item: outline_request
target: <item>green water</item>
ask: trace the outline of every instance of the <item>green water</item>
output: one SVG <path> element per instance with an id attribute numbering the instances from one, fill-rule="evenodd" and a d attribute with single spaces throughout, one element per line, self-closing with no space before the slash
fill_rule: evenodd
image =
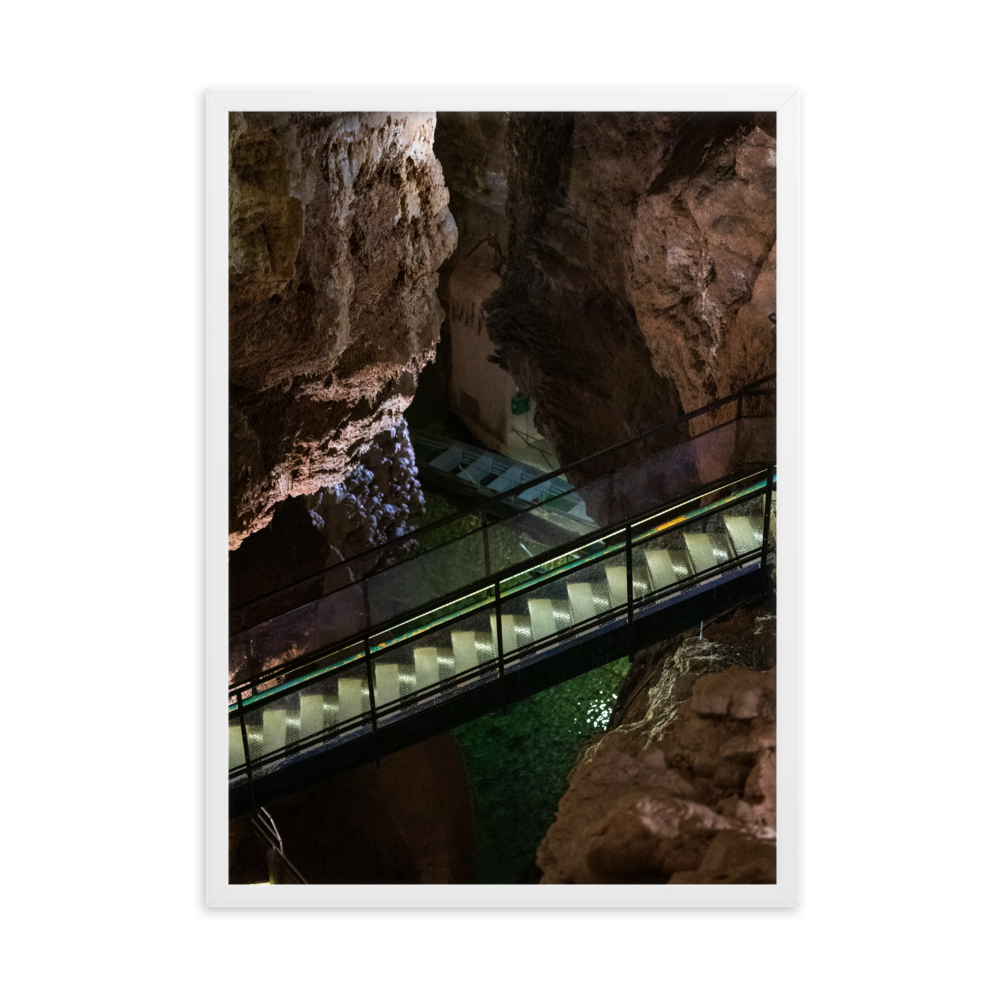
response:
<path id="1" fill-rule="evenodd" d="M 506 715 L 496 712 L 452 730 L 466 759 L 476 816 L 478 878 L 481 883 L 516 883 L 538 880 L 534 865 L 536 849 L 554 819 L 558 803 L 568 784 L 566 780 L 584 744 L 604 731 L 628 667 L 628 659 L 621 659 L 507 707 Z"/>

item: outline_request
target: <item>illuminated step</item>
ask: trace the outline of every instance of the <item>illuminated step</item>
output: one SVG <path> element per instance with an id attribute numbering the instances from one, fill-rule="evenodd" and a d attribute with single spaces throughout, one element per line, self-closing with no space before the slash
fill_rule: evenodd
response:
<path id="1" fill-rule="evenodd" d="M 532 633 L 535 640 L 541 639 L 553 634 L 557 631 L 557 626 L 554 611 L 553 601 L 549 599 L 528 599 L 528 607 Z"/>
<path id="2" fill-rule="evenodd" d="M 612 606 L 619 607 L 627 603 L 627 568 L 623 566 L 607 566 L 606 571 Z M 633 600 L 639 600 L 651 591 L 649 574 L 645 567 L 638 563 L 634 566 L 633 575 Z"/>
<path id="3" fill-rule="evenodd" d="M 338 721 L 342 723 L 360 716 L 368 708 L 366 687 L 361 678 L 338 678 Z"/>
<path id="4" fill-rule="evenodd" d="M 724 535 L 704 533 L 685 533 L 684 537 L 688 552 L 696 573 L 704 572 L 712 569 L 731 558 L 728 543 Z"/>
<path id="5" fill-rule="evenodd" d="M 241 765 L 245 762 L 244 748 L 242 737 L 242 731 L 238 721 L 233 725 L 229 725 L 229 768 Z"/>
<path id="6" fill-rule="evenodd" d="M 702 572 L 712 569 L 717 565 L 713 546 L 707 535 L 702 533 L 695 534 L 691 533 L 684 533 L 685 543 L 696 573 Z"/>
<path id="7" fill-rule="evenodd" d="M 497 654 L 496 644 L 491 631 L 476 631 L 475 636 L 476 649 L 477 649 L 478 662 L 482 663 L 493 659 Z"/>
<path id="8" fill-rule="evenodd" d="M 606 605 L 606 601 L 601 601 L 590 583 L 571 583 L 566 586 L 575 624 L 580 623 L 591 618 L 603 609 L 602 605 Z"/>
<path id="9" fill-rule="evenodd" d="M 440 679 L 438 659 L 438 650 L 434 647 L 422 647 L 414 650 L 415 684 L 417 691 L 437 683 Z"/>
<path id="10" fill-rule="evenodd" d="M 478 655 L 476 643 L 476 633 L 472 631 L 455 631 L 451 633 L 454 664 L 454 672 L 459 673 L 476 667 L 478 663 Z"/>
<path id="11" fill-rule="evenodd" d="M 671 553 L 667 550 L 656 550 L 646 549 L 644 553 L 649 572 L 652 579 L 654 589 L 659 590 L 670 586 L 683 577 L 677 575 Z"/>
<path id="12" fill-rule="evenodd" d="M 321 731 L 324 727 L 324 695 L 320 693 L 300 694 L 299 731 L 299 739 L 311 736 Z"/>
<path id="13" fill-rule="evenodd" d="M 758 526 L 754 522 L 759 522 L 763 519 L 744 516 L 724 516 L 724 520 L 729 536 L 738 555 L 744 555 L 757 549 L 762 543 L 762 525 Z"/>
<path id="14" fill-rule="evenodd" d="M 518 645 L 526 645 L 532 642 L 534 637 L 531 628 L 530 617 L 525 615 L 514 615 L 514 621 L 515 637 Z"/>
<path id="15" fill-rule="evenodd" d="M 606 566 L 606 571 L 612 606 L 618 607 L 627 603 L 627 570 L 625 566 Z"/>
<path id="16" fill-rule="evenodd" d="M 283 709 L 263 709 L 263 742 L 262 753 L 267 754 L 285 746 L 287 726 L 287 711 Z"/>
<path id="17" fill-rule="evenodd" d="M 401 697 L 400 675 L 399 664 L 375 663 L 375 702 L 377 707 L 396 701 Z"/>
<path id="18" fill-rule="evenodd" d="M 514 615 L 501 615 L 502 637 L 503 648 L 506 655 L 517 647 L 531 641 L 531 633 L 529 627 L 526 639 L 522 635 L 521 642 L 518 642 L 517 628 Z M 494 649 L 496 648 L 497 630 L 496 619 L 495 615 L 490 618 Z"/>

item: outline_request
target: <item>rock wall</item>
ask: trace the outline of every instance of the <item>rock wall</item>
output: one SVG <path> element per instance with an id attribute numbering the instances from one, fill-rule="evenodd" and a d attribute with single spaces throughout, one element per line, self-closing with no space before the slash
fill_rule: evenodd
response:
<path id="1" fill-rule="evenodd" d="M 507 209 L 509 248 L 500 288 L 486 303 L 489 330 L 501 362 L 537 401 L 536 426 L 555 446 L 561 462 L 571 462 L 702 405 L 773 369 L 775 350 L 774 300 L 776 143 L 772 117 L 751 114 L 599 113 L 510 114 L 507 130 Z"/>
<path id="2" fill-rule="evenodd" d="M 401 473 L 394 494 L 413 502 L 412 471 L 404 459 L 409 447 L 402 415 L 414 393 L 418 371 L 432 358 L 444 314 L 436 295 L 438 268 L 455 247 L 457 237 L 440 166 L 433 153 L 434 113 L 248 114 L 230 115 L 230 549 L 270 523 L 279 504 L 288 498 L 324 494 L 310 509 L 329 508 L 329 496 L 350 493 L 362 458 L 378 438 L 387 463 Z M 344 539 L 327 530 L 325 540 L 337 550 Z M 378 524 L 369 524 L 368 542 L 378 542 Z"/>
<path id="3" fill-rule="evenodd" d="M 627 677 L 608 733 L 585 750 L 572 774 L 556 819 L 536 853 L 543 883 L 774 883 L 776 871 L 776 717 L 773 607 L 740 610 L 695 632 L 641 652 Z"/>
<path id="4" fill-rule="evenodd" d="M 508 231 L 506 211 L 507 193 L 507 129 L 510 116 L 505 112 L 440 112 L 437 117 L 434 151 L 442 165 L 450 197 L 450 207 L 458 228 L 458 244 L 455 252 L 442 268 L 442 282 L 438 291 L 447 296 L 446 278 L 452 268 L 458 266 L 483 240 L 493 246 L 502 259 L 508 248 Z"/>

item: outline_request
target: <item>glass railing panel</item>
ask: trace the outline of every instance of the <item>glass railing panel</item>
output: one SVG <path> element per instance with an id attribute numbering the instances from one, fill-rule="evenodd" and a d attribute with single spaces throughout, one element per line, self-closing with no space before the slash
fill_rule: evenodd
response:
<path id="1" fill-rule="evenodd" d="M 373 626 L 404 614 L 427 603 L 471 585 L 487 575 L 483 533 L 478 532 L 452 541 L 419 557 L 400 564 L 367 579 L 370 612 Z"/>
<path id="2" fill-rule="evenodd" d="M 405 562 L 248 630 L 230 639 L 230 682 L 238 682 L 280 664 L 307 655 L 364 631 L 369 627 L 405 614 L 448 593 L 467 587 L 486 575 L 482 533 L 478 532 L 449 543 L 417 559 Z"/>
<path id="3" fill-rule="evenodd" d="M 610 612 L 616 605 L 620 580 L 625 565 L 624 554 L 624 535 L 618 535 L 607 545 L 596 544 L 574 554 L 576 558 L 560 570 L 558 577 L 550 582 L 532 588 L 527 597 L 528 612 L 533 634 L 539 634 L 554 625 L 556 631 L 574 629 Z"/>
<path id="4" fill-rule="evenodd" d="M 658 523 L 656 518 L 636 526 L 634 549 L 637 568 L 641 567 L 648 575 L 652 594 L 659 595 L 686 588 L 718 573 L 733 570 L 759 559 L 763 525 L 761 493 L 734 504 L 720 505 L 711 504 L 708 512 L 693 512 L 698 515 L 675 524 L 675 519 L 668 518 Z"/>
<path id="5" fill-rule="evenodd" d="M 229 745 L 228 756 L 230 770 L 244 766 L 246 761 L 239 716 L 237 712 L 230 712 L 228 722 L 228 741 Z"/>
<path id="6" fill-rule="evenodd" d="M 735 451 L 735 424 L 730 424 L 711 431 L 572 491 L 565 496 L 540 500 L 532 510 L 489 526 L 491 568 L 495 572 L 541 556 L 602 524 L 616 524 L 638 517 L 645 511 L 663 506 L 673 498 L 697 492 L 700 486 L 730 474 L 738 457 Z M 571 501 L 576 511 L 586 511 L 587 520 L 567 518 L 561 508 Z"/>
<path id="7" fill-rule="evenodd" d="M 333 726 L 337 725 L 337 679 L 326 677 L 265 701 L 248 705 L 244 712 L 247 723 L 247 732 L 253 761 L 283 752 L 293 752 L 297 745 L 315 743 Z M 242 743 L 238 713 L 230 712 L 230 758 L 232 762 L 238 744 L 242 763 Z"/>
<path id="8" fill-rule="evenodd" d="M 446 625 L 456 618 L 486 605 L 493 597 L 494 591 L 491 586 L 474 591 L 468 592 L 452 600 L 446 600 L 410 618 L 403 618 L 387 629 L 372 634 L 372 649 L 377 650 L 389 647 L 399 642 L 412 639 Z"/>
<path id="9" fill-rule="evenodd" d="M 624 606 L 627 592 L 624 532 L 618 532 L 597 542 L 562 556 L 504 582 L 505 593 L 501 605 L 501 618 L 503 623 L 505 659 L 517 651 L 548 641 L 558 633 Z"/>
<path id="10" fill-rule="evenodd" d="M 293 752 L 297 745 L 316 741 L 325 733 L 336 735 L 357 726 L 370 711 L 366 668 L 363 663 L 327 673 L 311 683 L 296 687 L 284 694 L 269 695 L 263 700 L 251 702 L 243 709 L 252 762 L 281 756 L 281 752 Z M 239 728 L 238 718 L 233 712 L 230 719 L 230 733 L 234 725 Z"/>
<path id="11" fill-rule="evenodd" d="M 765 495 L 761 494 L 729 507 L 718 515 L 712 524 L 719 527 L 726 534 L 736 559 L 744 563 L 749 557 L 758 558 L 763 537 Z"/>
<path id="12" fill-rule="evenodd" d="M 743 462 L 773 462 L 776 457 L 776 419 L 773 413 L 760 416 L 747 416 L 745 405 L 743 418 L 737 424 L 736 450 Z M 762 398 L 773 406 L 773 397 L 757 397 Z"/>
<path id="13" fill-rule="evenodd" d="M 495 618 L 492 605 L 485 605 L 479 609 L 439 623 L 434 627 L 407 633 L 402 637 L 386 634 L 373 637 L 372 658 L 378 708 L 388 713 L 422 698 L 440 694 L 448 688 L 479 676 L 496 659 L 495 632 Z"/>
<path id="14" fill-rule="evenodd" d="M 246 680 L 287 662 L 304 657 L 364 631 L 366 627 L 364 584 L 360 583 L 335 593 L 326 595 L 306 605 L 240 633 L 230 638 L 230 684 Z"/>
<path id="15" fill-rule="evenodd" d="M 545 523 L 529 511 L 487 526 L 489 544 L 491 572 L 503 572 L 518 564 L 534 559 L 567 539 L 564 533 L 551 538 L 539 537 L 540 530 L 545 528 Z"/>
<path id="16" fill-rule="evenodd" d="M 238 686 L 245 706 L 255 705 L 262 700 L 273 696 L 283 690 L 289 690 L 326 676 L 341 668 L 362 663 L 364 658 L 364 642 L 355 642 L 350 644 L 338 646 L 328 652 L 298 661 L 294 667 L 286 670 L 272 670 Z M 229 706 L 235 705 L 235 699 L 231 694 Z"/>

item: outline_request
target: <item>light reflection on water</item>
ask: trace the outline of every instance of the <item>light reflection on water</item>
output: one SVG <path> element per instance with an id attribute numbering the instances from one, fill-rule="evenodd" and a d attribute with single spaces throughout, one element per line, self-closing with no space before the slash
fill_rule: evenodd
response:
<path id="1" fill-rule="evenodd" d="M 505 716 L 496 712 L 453 730 L 465 756 L 476 809 L 479 880 L 486 883 L 516 883 L 530 877 L 537 846 L 550 826 L 580 749 L 587 741 L 605 730 L 615 703 L 617 692 L 629 666 L 624 658 L 510 706 Z"/>

